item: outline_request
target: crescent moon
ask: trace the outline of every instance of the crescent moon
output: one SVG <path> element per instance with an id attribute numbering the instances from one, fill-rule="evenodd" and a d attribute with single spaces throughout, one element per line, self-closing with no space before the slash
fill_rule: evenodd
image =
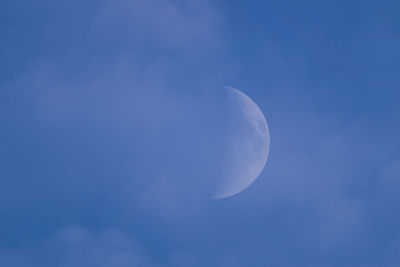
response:
<path id="1" fill-rule="evenodd" d="M 258 106 L 252 99 L 242 92 L 232 87 L 224 86 L 228 92 L 231 102 L 238 111 L 232 122 L 233 127 L 228 142 L 228 154 L 224 172 L 213 198 L 220 199 L 229 197 L 239 193 L 245 189 L 255 181 L 262 171 L 268 159 L 270 144 L 270 137 L 268 125 L 264 115 Z"/>

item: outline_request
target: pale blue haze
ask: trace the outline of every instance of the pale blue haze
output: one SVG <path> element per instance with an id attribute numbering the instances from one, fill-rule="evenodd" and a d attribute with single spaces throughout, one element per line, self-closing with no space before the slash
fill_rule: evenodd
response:
<path id="1" fill-rule="evenodd" d="M 393 0 L 302 1 L 288 0 L 259 1 L 159 0 L 18 1 L 4 0 L 0 2 L 0 267 L 60 267 L 205 266 L 300 267 L 394 267 L 400 265 L 400 74 L 400 2 Z M 223 170 L 224 147 L 229 135 L 226 124 L 227 107 L 220 89 L 223 84 L 240 89 L 256 102 L 267 118 L 271 136 L 270 156 L 264 170 L 254 184 L 239 194 L 223 200 L 215 200 L 205 197 L 214 180 Z"/>

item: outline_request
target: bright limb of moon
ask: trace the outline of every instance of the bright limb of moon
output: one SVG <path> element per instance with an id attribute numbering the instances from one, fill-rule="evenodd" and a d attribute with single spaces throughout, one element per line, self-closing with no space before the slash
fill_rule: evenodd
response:
<path id="1" fill-rule="evenodd" d="M 213 198 L 217 199 L 226 198 L 237 194 L 245 189 L 255 181 L 262 171 L 267 161 L 269 152 L 270 142 L 270 136 L 267 122 L 262 112 L 255 102 L 245 94 L 234 88 L 225 86 L 235 108 L 239 110 L 238 115 L 234 117 L 233 122 L 235 126 L 229 136 L 228 158 L 225 167 L 225 172 L 215 193 Z"/>

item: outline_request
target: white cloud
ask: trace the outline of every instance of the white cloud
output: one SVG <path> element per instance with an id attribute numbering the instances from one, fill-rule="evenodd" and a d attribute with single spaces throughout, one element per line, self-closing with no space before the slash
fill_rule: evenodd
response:
<path id="1" fill-rule="evenodd" d="M 39 266 L 43 267 L 47 266 L 72 267 L 114 267 L 155 266 L 143 250 L 137 243 L 122 232 L 114 230 L 92 231 L 86 228 L 77 226 L 72 226 L 63 228 L 43 239 L 29 244 L 22 248 L 18 249 L 9 249 L 0 251 L 0 266 L 26 267 Z"/>

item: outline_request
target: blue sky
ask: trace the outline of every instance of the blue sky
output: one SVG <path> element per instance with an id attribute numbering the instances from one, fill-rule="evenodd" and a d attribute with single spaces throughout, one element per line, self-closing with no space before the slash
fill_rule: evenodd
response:
<path id="1" fill-rule="evenodd" d="M 41 266 L 145 266 L 260 266 L 359 267 L 398 266 L 400 262 L 400 215 L 398 206 L 400 185 L 399 100 L 400 19 L 397 14 L 400 4 L 396 1 L 235 1 L 179 0 L 23 1 L 4 1 L 0 5 L 0 266 L 32 267 Z M 227 108 L 221 93 L 221 85 L 234 86 L 249 95 L 259 106 L 267 118 L 271 136 L 270 156 L 264 170 L 254 184 L 239 194 L 223 200 L 210 200 L 205 194 L 223 168 L 224 146 L 230 134 L 226 129 Z"/>

